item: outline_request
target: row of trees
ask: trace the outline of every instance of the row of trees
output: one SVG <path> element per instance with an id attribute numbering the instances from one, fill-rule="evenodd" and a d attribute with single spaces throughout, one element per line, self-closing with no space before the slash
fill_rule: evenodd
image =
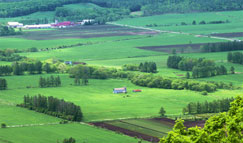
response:
<path id="1" fill-rule="evenodd" d="M 176 121 L 176 123 L 174 126 L 173 130 L 169 132 L 167 136 L 162 138 L 159 143 L 170 143 L 174 142 L 179 143 L 193 143 L 191 142 L 200 143 L 240 143 L 243 141 L 242 126 L 242 121 L 243 115 L 242 117 L 243 103 L 243 98 L 239 96 L 237 96 L 234 101 L 230 103 L 230 108 L 228 112 L 229 113 L 221 113 L 215 116 L 210 117 L 206 122 L 203 128 L 194 127 L 188 128 L 186 130 L 186 128 L 183 123 L 184 121 L 180 119 Z"/>
<path id="2" fill-rule="evenodd" d="M 30 109 L 31 110 L 35 110 L 35 111 L 43 113 L 57 117 L 67 120 L 74 121 L 78 121 L 78 122 L 82 120 L 83 114 L 82 114 L 80 106 L 78 106 L 73 103 L 64 101 L 63 99 L 59 99 L 52 96 L 47 97 L 45 96 L 40 95 L 36 96 L 30 96 L 26 95 L 28 96 L 24 96 L 24 103 L 16 105 L 18 106 Z"/>
<path id="3" fill-rule="evenodd" d="M 154 88 L 172 89 L 179 90 L 184 90 L 184 89 L 196 91 L 200 91 L 200 92 L 204 91 L 208 92 L 212 92 L 216 91 L 219 86 L 215 83 L 203 82 L 180 79 L 164 78 L 163 78 L 160 76 L 155 76 L 148 74 L 137 74 L 135 75 L 129 77 L 129 78 L 133 84 L 141 86 L 149 87 Z"/>
<path id="4" fill-rule="evenodd" d="M 39 82 L 39 86 L 40 88 L 53 87 L 60 87 L 61 85 L 61 80 L 59 76 L 55 77 L 53 76 L 49 76 L 51 77 L 45 77 L 47 78 L 40 77 Z"/>
<path id="5" fill-rule="evenodd" d="M 4 66 L 0 66 L 0 76 L 5 75 L 12 75 L 10 74 L 17 75 L 22 75 L 25 73 L 23 72 L 28 72 L 30 74 L 41 74 L 42 72 L 51 73 L 58 71 L 56 67 L 52 67 L 51 64 L 47 63 L 43 64 L 42 62 L 38 61 L 35 62 L 16 62 L 11 65 L 13 66 L 7 66 L 9 65 Z"/>
<path id="6" fill-rule="evenodd" d="M 243 64 L 243 53 L 239 52 L 233 52 L 235 53 L 229 52 L 227 56 L 228 63 L 229 62 L 240 64 Z"/>
<path id="7" fill-rule="evenodd" d="M 142 63 L 138 64 L 140 65 L 134 64 L 126 64 L 122 66 L 122 69 L 125 71 L 138 71 L 150 73 L 156 73 L 157 71 L 157 66 L 155 62 L 146 62 Z"/>
<path id="8" fill-rule="evenodd" d="M 6 79 L 0 78 L 0 90 L 6 90 L 7 88 L 7 83 Z"/>
<path id="9" fill-rule="evenodd" d="M 198 59 L 186 58 L 174 55 L 175 56 L 169 56 L 167 60 L 167 65 L 169 68 L 173 68 L 178 69 L 185 71 L 192 71 L 192 77 L 195 78 L 201 78 L 214 76 L 219 75 L 225 75 L 227 74 L 227 70 L 225 66 L 222 65 L 217 67 L 214 61 L 201 58 Z"/>
<path id="10" fill-rule="evenodd" d="M 183 108 L 183 114 L 187 114 L 186 113 L 190 114 L 194 114 L 211 113 L 215 113 L 224 112 L 228 111 L 230 107 L 230 103 L 235 99 L 233 98 L 227 98 L 225 99 L 215 100 L 211 102 L 206 101 L 202 103 L 198 102 L 194 103 L 192 102 L 187 105 L 187 107 Z"/>
<path id="11" fill-rule="evenodd" d="M 231 51 L 243 50 L 243 41 L 236 41 L 232 42 L 228 42 L 214 43 L 209 43 L 203 46 L 202 45 L 201 51 L 204 52 L 216 52 Z"/>

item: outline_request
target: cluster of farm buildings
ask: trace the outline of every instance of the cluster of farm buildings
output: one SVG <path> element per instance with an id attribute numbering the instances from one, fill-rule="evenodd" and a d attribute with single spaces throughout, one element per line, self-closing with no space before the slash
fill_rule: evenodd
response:
<path id="1" fill-rule="evenodd" d="M 87 20 L 83 20 L 79 22 L 75 22 L 67 21 L 61 22 L 55 21 L 55 23 L 47 24 L 42 24 L 26 25 L 22 24 L 24 23 L 14 22 L 8 22 L 7 24 L 9 27 L 16 28 L 33 29 L 41 29 L 56 28 L 63 28 L 76 26 L 80 25 L 84 25 L 88 23 L 94 23 L 94 20 L 90 19 L 85 19 Z"/>
<path id="2" fill-rule="evenodd" d="M 127 93 L 127 88 L 125 87 L 121 88 L 114 88 L 113 91 L 114 94 L 125 93 Z M 142 90 L 138 89 L 134 89 L 133 92 L 142 92 Z"/>

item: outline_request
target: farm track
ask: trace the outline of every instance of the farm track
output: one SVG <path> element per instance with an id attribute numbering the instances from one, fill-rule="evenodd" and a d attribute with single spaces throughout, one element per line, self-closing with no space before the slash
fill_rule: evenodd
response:
<path id="1" fill-rule="evenodd" d="M 154 142 L 159 142 L 159 139 L 156 137 L 151 136 L 143 134 L 129 130 L 122 128 L 112 125 L 102 122 L 98 122 L 96 123 L 89 123 L 92 125 L 103 128 L 113 131 L 117 132 L 122 133 L 129 136 L 134 137 L 140 138 L 147 141 Z"/>
<path id="2" fill-rule="evenodd" d="M 26 127 L 40 126 L 51 125 L 57 125 L 61 123 L 57 122 L 54 122 L 56 123 L 43 123 L 35 124 L 31 124 L 17 125 L 12 125 L 6 127 L 8 128 L 13 128 Z"/>
<path id="3" fill-rule="evenodd" d="M 190 35 L 194 35 L 196 37 L 200 37 L 209 38 L 221 40 L 232 41 L 238 40 L 239 39 L 230 38 L 226 38 L 222 37 L 212 36 L 202 35 L 189 33 L 181 32 L 170 31 L 162 30 L 155 29 L 149 28 L 138 26 L 133 26 L 129 25 L 121 24 L 110 22 L 106 23 L 109 24 L 119 26 L 134 28 L 148 30 L 157 32 L 162 33 L 170 33 L 175 34 Z"/>

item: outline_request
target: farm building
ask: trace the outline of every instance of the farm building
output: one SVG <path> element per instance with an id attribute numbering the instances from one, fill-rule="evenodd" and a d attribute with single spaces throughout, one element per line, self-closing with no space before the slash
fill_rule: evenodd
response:
<path id="1" fill-rule="evenodd" d="M 26 25 L 22 28 L 29 29 L 46 29 L 51 28 L 53 27 L 49 24 L 41 24 L 37 25 Z"/>
<path id="2" fill-rule="evenodd" d="M 142 90 L 138 89 L 134 89 L 133 92 L 142 92 Z"/>
<path id="3" fill-rule="evenodd" d="M 68 65 L 72 65 L 72 61 L 65 61 L 64 64 Z"/>
<path id="4" fill-rule="evenodd" d="M 22 28 L 23 26 L 23 24 L 18 22 L 9 22 L 7 23 L 9 27 L 16 28 Z"/>
<path id="5" fill-rule="evenodd" d="M 73 22 L 69 21 L 63 21 L 65 22 L 60 22 L 52 25 L 53 27 L 60 28 L 65 28 L 71 26 L 75 25 L 74 24 Z"/>
<path id="6" fill-rule="evenodd" d="M 123 93 L 127 93 L 127 88 L 125 87 L 121 88 L 114 88 L 113 91 L 114 94 Z"/>

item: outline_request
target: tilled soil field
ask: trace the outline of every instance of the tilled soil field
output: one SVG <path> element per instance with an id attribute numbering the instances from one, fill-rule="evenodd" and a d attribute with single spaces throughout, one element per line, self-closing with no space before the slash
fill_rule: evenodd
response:
<path id="1" fill-rule="evenodd" d="M 147 30 L 132 28 L 123 27 L 119 26 L 109 25 L 95 25 L 91 26 L 80 26 L 67 28 L 50 30 L 34 31 L 25 32 L 23 35 L 17 36 L 15 37 L 19 37 L 32 40 L 48 40 L 61 39 L 80 38 L 88 38 L 107 37 L 120 36 L 139 35 L 152 35 L 159 34 L 156 32 Z"/>
<path id="2" fill-rule="evenodd" d="M 147 141 L 154 142 L 159 142 L 159 139 L 155 137 L 147 135 L 132 131 L 122 128 L 112 125 L 102 122 L 98 122 L 94 123 L 89 123 L 92 125 L 107 129 L 113 131 L 127 135 L 133 137 L 140 138 Z"/>
<path id="3" fill-rule="evenodd" d="M 207 43 L 198 43 L 196 44 L 187 44 L 173 45 L 169 45 L 157 46 L 153 46 L 137 47 L 137 48 L 141 49 L 154 51 L 161 52 L 171 53 L 172 48 L 173 49 L 176 49 L 179 53 L 183 47 L 184 48 L 184 52 L 196 52 L 200 51 L 200 47 L 209 44 Z"/>
<path id="4" fill-rule="evenodd" d="M 232 33 L 223 33 L 211 34 L 211 36 L 215 36 L 219 37 L 230 38 L 239 37 L 243 37 L 243 32 L 236 32 Z"/>
<path id="5" fill-rule="evenodd" d="M 149 135 L 144 134 L 134 131 L 130 130 L 114 125 L 104 122 L 96 122 L 94 123 L 90 123 L 90 124 L 95 126 L 104 128 L 110 130 L 127 135 L 133 137 L 141 138 L 142 139 L 148 141 L 154 142 L 158 142 L 159 140 L 159 138 Z M 171 119 L 165 118 L 154 118 L 150 119 L 146 119 L 148 120 L 155 121 L 161 123 L 161 125 L 165 125 L 174 126 L 175 122 L 176 121 Z M 205 121 L 200 121 L 200 120 L 198 121 L 185 121 L 184 123 L 185 127 L 189 128 L 192 127 L 196 126 L 203 127 L 205 123 Z M 138 128 L 142 128 L 147 129 L 147 128 L 133 124 L 130 125 L 137 126 Z M 154 129 L 150 129 L 148 130 L 152 130 Z M 124 122 L 122 121 L 121 121 L 119 122 Z M 123 123 L 128 123 L 126 122 L 125 122 Z"/>

